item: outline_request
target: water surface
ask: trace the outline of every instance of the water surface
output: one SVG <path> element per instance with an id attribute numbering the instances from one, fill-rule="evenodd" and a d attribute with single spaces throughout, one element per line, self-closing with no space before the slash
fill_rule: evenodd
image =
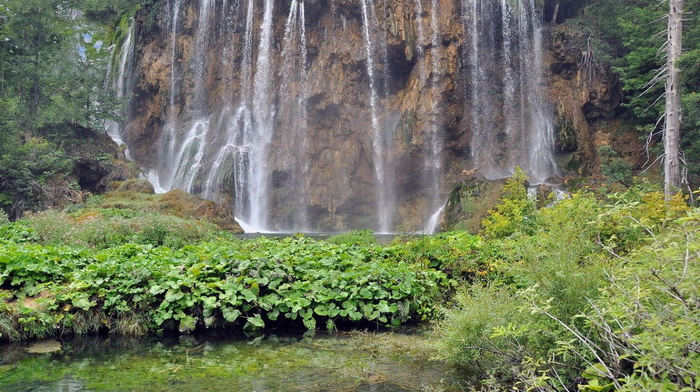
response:
<path id="1" fill-rule="evenodd" d="M 60 341 L 62 350 L 48 353 L 27 353 L 30 343 L 0 346 L 0 390 L 5 392 L 18 391 L 63 392 L 92 391 L 252 391 L 260 392 L 285 391 L 462 391 L 457 380 L 447 367 L 430 359 L 432 355 L 426 337 L 419 335 L 353 333 L 329 336 L 325 335 L 312 338 L 271 336 L 254 339 L 200 339 L 192 337 L 163 339 L 133 339 L 113 337 L 76 338 Z"/>

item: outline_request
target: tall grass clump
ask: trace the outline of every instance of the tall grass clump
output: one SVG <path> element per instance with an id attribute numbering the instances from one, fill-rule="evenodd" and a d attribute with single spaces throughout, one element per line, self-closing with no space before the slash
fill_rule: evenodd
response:
<path id="1" fill-rule="evenodd" d="M 139 213 L 132 212 L 122 214 L 110 213 L 110 211 L 90 210 L 70 214 L 59 211 L 48 210 L 31 216 L 24 222 L 33 233 L 36 239 L 43 244 L 73 244 L 98 249 L 103 249 L 128 243 L 146 244 L 179 248 L 185 245 L 216 238 L 218 229 L 215 225 L 205 221 L 181 218 L 150 211 Z"/>

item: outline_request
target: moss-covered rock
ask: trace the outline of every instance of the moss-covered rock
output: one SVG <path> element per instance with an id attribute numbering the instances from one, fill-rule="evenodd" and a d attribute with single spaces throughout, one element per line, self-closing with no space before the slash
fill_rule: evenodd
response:
<path id="1" fill-rule="evenodd" d="M 147 194 L 153 194 L 155 193 L 153 185 L 147 180 L 143 179 L 130 179 L 125 181 L 113 183 L 114 186 L 116 186 L 116 192 L 133 192 Z"/>
<path id="2" fill-rule="evenodd" d="M 216 224 L 222 229 L 239 233 L 244 232 L 235 220 L 232 208 L 228 206 L 203 199 L 180 190 L 173 190 L 164 194 L 156 201 L 158 210 L 163 213 L 176 216 L 183 218 L 188 218 L 203 219 Z"/>
<path id="3" fill-rule="evenodd" d="M 449 195 L 445 211 L 445 230 L 465 230 L 471 233 L 476 233 L 482 228 L 481 222 L 487 215 L 489 210 L 493 208 L 498 202 L 503 191 L 504 180 L 492 181 L 472 176 L 461 181 L 454 185 Z"/>

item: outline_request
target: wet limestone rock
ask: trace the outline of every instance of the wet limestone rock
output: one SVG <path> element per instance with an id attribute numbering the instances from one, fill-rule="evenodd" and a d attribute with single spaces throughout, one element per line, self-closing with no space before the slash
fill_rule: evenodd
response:
<path id="1" fill-rule="evenodd" d="M 173 190 L 162 195 L 157 202 L 157 207 L 160 212 L 184 218 L 202 219 L 217 224 L 221 229 L 238 233 L 242 233 L 243 231 L 234 219 L 232 208 L 222 204 L 207 200 L 198 197 L 179 190 Z"/>
<path id="2" fill-rule="evenodd" d="M 114 188 L 106 195 L 115 201 L 103 206 L 122 209 L 131 209 L 135 208 L 141 211 L 157 211 L 163 214 L 176 216 L 185 219 L 200 219 L 216 224 L 219 228 L 236 233 L 244 232 L 234 218 L 232 207 L 226 204 L 218 203 L 192 195 L 180 190 L 173 190 L 164 194 L 155 194 L 152 184 L 144 179 L 130 179 L 122 182 L 115 181 L 110 185 Z M 133 205 L 127 202 L 120 202 L 119 199 L 134 201 Z"/>

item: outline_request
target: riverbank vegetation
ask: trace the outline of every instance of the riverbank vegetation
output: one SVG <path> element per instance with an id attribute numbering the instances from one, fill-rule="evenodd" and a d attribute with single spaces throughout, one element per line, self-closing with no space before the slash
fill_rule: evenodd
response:
<path id="1" fill-rule="evenodd" d="M 435 328 L 434 356 L 459 368 L 481 390 L 497 390 L 508 384 L 520 390 L 697 390 L 700 365 L 700 261 L 700 210 L 689 207 L 681 194 L 667 202 L 660 188 L 642 181 L 625 192 L 602 194 L 583 189 L 540 209 L 527 195 L 525 179 L 519 171 L 507 184 L 501 201 L 485 220 L 479 236 L 459 231 L 424 237 L 402 236 L 387 245 L 380 245 L 368 231 L 352 232 L 321 241 L 298 235 L 285 238 L 236 239 L 216 226 L 199 220 L 125 208 L 129 204 L 100 197 L 65 210 L 39 213 L 14 223 L 4 219 L 0 227 L 0 331 L 3 339 L 17 340 L 74 334 L 110 333 L 137 335 L 170 332 L 185 334 L 218 330 L 237 332 L 275 329 L 328 330 L 355 328 L 379 329 L 429 320 Z M 143 205 L 138 196 L 131 206 Z"/>
<path id="2" fill-rule="evenodd" d="M 625 192 L 602 195 L 581 191 L 546 208 L 536 209 L 524 193 L 523 180 L 516 177 L 505 186 L 510 190 L 484 223 L 484 244 L 478 254 L 482 264 L 490 266 L 489 272 L 480 279 L 463 285 L 438 324 L 438 355 L 464 370 L 484 390 L 500 390 L 506 384 L 521 390 L 571 390 L 600 391 L 623 390 L 696 390 L 700 384 L 700 289 L 700 242 L 697 236 L 700 228 L 700 210 L 689 208 L 680 195 L 665 203 L 663 192 L 647 183 L 641 183 Z"/>
<path id="3" fill-rule="evenodd" d="M 451 282 L 444 273 L 418 261 L 403 258 L 403 247 L 340 241 L 336 243 L 316 241 L 300 235 L 282 239 L 266 238 L 244 241 L 236 239 L 207 223 L 146 212 L 134 217 L 118 209 L 105 209 L 98 213 L 93 210 L 70 213 L 45 212 L 14 223 L 5 222 L 0 230 L 0 292 L 4 300 L 0 306 L 0 332 L 4 339 L 40 338 L 57 335 L 108 332 L 134 335 L 175 331 L 183 333 L 206 329 L 251 330 L 274 327 L 336 330 L 337 325 L 395 326 L 410 320 L 419 321 L 430 318 L 451 287 Z"/>

